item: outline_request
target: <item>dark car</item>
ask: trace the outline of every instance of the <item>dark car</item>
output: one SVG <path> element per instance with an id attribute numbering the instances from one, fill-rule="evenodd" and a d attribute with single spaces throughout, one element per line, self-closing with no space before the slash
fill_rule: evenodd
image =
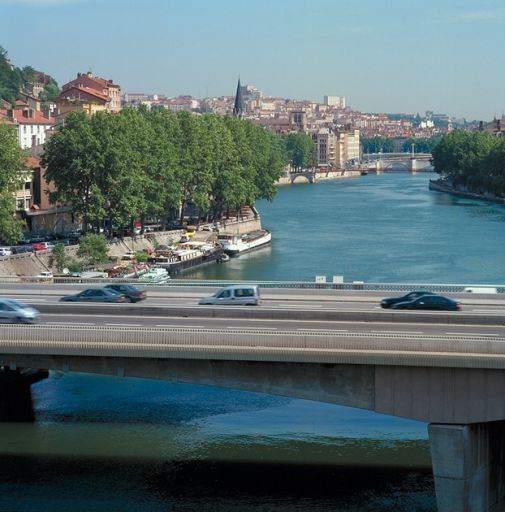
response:
<path id="1" fill-rule="evenodd" d="M 458 302 L 446 297 L 437 295 L 425 295 L 416 299 L 404 302 L 400 302 L 393 305 L 391 309 L 416 309 L 439 310 L 457 311 L 461 310 L 461 303 Z"/>
<path id="2" fill-rule="evenodd" d="M 103 288 L 90 288 L 82 291 L 74 295 L 63 296 L 59 301 L 73 301 L 77 302 L 81 301 L 94 302 L 106 302 L 123 303 L 128 302 L 128 298 L 123 294 L 118 293 L 114 291 Z"/>
<path id="3" fill-rule="evenodd" d="M 146 299 L 146 292 L 137 288 L 133 285 L 129 284 L 124 284 L 109 284 L 105 286 L 105 289 L 113 290 L 113 291 L 124 294 L 130 302 L 137 302 Z"/>
<path id="4" fill-rule="evenodd" d="M 33 246 L 31 245 L 18 245 L 16 246 L 12 246 L 11 249 L 13 254 L 20 254 L 30 252 L 34 252 Z"/>
<path id="5" fill-rule="evenodd" d="M 392 297 L 386 298 L 381 301 L 381 308 L 389 308 L 398 303 L 410 301 L 426 295 L 436 295 L 434 292 L 425 290 L 414 290 L 402 296 L 396 297 Z"/>

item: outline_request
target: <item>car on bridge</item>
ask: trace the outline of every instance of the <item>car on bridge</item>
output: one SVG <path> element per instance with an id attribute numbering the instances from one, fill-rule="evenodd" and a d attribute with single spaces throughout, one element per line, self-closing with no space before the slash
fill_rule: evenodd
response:
<path id="1" fill-rule="evenodd" d="M 392 297 L 386 298 L 381 301 L 381 308 L 390 308 L 397 303 L 401 303 L 413 300 L 426 295 L 436 295 L 434 292 L 426 290 L 414 290 L 402 296 L 396 297 Z"/>
<path id="2" fill-rule="evenodd" d="M 199 301 L 199 305 L 257 305 L 261 303 L 258 285 L 245 285 L 230 285 L 223 288 L 211 296 L 203 298 Z"/>
<path id="3" fill-rule="evenodd" d="M 67 295 L 60 298 L 60 301 L 79 302 L 100 302 L 123 303 L 130 302 L 126 295 L 107 288 L 90 288 L 73 295 Z"/>
<path id="4" fill-rule="evenodd" d="M 405 309 L 428 310 L 438 310 L 457 311 L 461 310 L 461 303 L 446 297 L 437 295 L 425 295 L 416 299 L 404 302 L 400 302 L 393 305 L 391 309 Z"/>
<path id="5" fill-rule="evenodd" d="M 13 299 L 4 298 L 0 298 L 0 321 L 14 323 L 32 323 L 36 321 L 40 314 L 38 310 Z"/>
<path id="6" fill-rule="evenodd" d="M 131 284 L 125 284 L 123 283 L 117 284 L 107 284 L 104 289 L 112 290 L 120 294 L 124 294 L 130 302 L 137 302 L 146 299 L 146 291 L 142 290 Z"/>

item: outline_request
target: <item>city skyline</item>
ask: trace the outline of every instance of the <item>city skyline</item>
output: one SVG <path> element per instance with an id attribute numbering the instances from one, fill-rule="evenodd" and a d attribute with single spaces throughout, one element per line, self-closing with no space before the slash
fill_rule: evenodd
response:
<path id="1" fill-rule="evenodd" d="M 504 73 L 497 65 L 500 61 L 499 30 L 505 21 L 505 8 L 496 0 L 481 1 L 478 6 L 468 0 L 438 2 L 431 0 L 405 3 L 399 0 L 384 2 L 362 1 L 358 5 L 336 0 L 255 1 L 254 6 L 243 1 L 221 0 L 211 2 L 188 0 L 183 4 L 174 1 L 146 0 L 140 8 L 136 2 L 113 0 L 105 4 L 95 0 L 0 0 L 0 16 L 4 21 L 0 45 L 6 49 L 12 62 L 19 67 L 29 65 L 53 75 L 60 86 L 74 77 L 76 73 L 90 70 L 121 85 L 122 91 L 165 94 L 170 97 L 186 93 L 198 98 L 234 94 L 237 78 L 271 96 L 322 101 L 324 95 L 344 95 L 353 109 L 368 112 L 388 112 L 423 113 L 428 110 L 446 113 L 451 116 L 488 120 L 502 115 L 505 102 L 496 84 L 501 83 Z"/>

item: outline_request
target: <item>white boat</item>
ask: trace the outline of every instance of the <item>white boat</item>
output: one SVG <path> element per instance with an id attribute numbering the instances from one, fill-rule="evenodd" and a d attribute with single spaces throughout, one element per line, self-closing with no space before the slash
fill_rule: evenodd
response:
<path id="1" fill-rule="evenodd" d="M 220 233 L 218 236 L 218 241 L 222 246 L 225 253 L 231 256 L 236 256 L 242 253 L 250 251 L 263 246 L 271 242 L 271 233 L 267 230 L 257 230 L 242 235 L 227 233 Z"/>
<path id="2" fill-rule="evenodd" d="M 139 282 L 146 283 L 162 283 L 167 281 L 171 278 L 167 270 L 163 268 L 152 268 L 138 278 Z"/>

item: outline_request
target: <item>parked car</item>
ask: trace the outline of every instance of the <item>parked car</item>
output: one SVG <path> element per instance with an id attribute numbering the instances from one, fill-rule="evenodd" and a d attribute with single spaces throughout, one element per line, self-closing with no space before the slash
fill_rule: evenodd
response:
<path id="1" fill-rule="evenodd" d="M 12 255 L 12 251 L 10 247 L 0 247 L 0 256 L 8 256 Z"/>
<path id="2" fill-rule="evenodd" d="M 4 322 L 19 323 L 32 323 L 36 321 L 40 314 L 38 310 L 13 299 L 4 298 L 0 298 L 0 321 Z"/>
<path id="3" fill-rule="evenodd" d="M 91 302 L 106 302 L 123 303 L 128 302 L 126 295 L 118 293 L 112 290 L 109 290 L 105 288 L 93 288 L 89 289 L 86 289 L 76 294 L 72 295 L 63 296 L 59 301 L 69 301 L 78 302 L 82 301 Z"/>
<path id="4" fill-rule="evenodd" d="M 45 251 L 46 249 L 46 247 L 41 243 L 35 243 L 31 245 L 33 246 L 32 247 L 35 252 L 41 251 Z"/>
<path id="5" fill-rule="evenodd" d="M 33 246 L 31 245 L 16 245 L 18 246 L 13 246 L 11 249 L 14 255 L 15 254 L 20 254 L 30 252 L 34 252 Z"/>
<path id="6" fill-rule="evenodd" d="M 381 301 L 381 308 L 390 308 L 395 304 L 410 301 L 426 295 L 436 295 L 434 292 L 426 290 L 414 290 L 402 296 L 396 297 L 392 297 L 386 298 Z"/>
<path id="7" fill-rule="evenodd" d="M 122 257 L 123 260 L 134 260 L 135 258 L 135 251 L 127 251 Z"/>
<path id="8" fill-rule="evenodd" d="M 52 281 L 53 279 L 53 273 L 49 271 L 43 271 L 29 279 L 32 281 L 41 282 L 48 281 Z"/>
<path id="9" fill-rule="evenodd" d="M 40 245 L 44 246 L 45 250 L 50 250 L 54 249 L 55 245 L 53 243 L 49 242 L 42 242 Z"/>
<path id="10" fill-rule="evenodd" d="M 404 302 L 399 302 L 393 305 L 391 309 L 416 309 L 439 310 L 457 311 L 461 310 L 461 303 L 446 297 L 437 295 L 425 295 L 416 299 Z"/>
<path id="11" fill-rule="evenodd" d="M 128 298 L 130 302 L 137 302 L 146 299 L 147 296 L 145 291 L 139 289 L 135 286 L 130 284 L 125 284 L 122 283 L 118 284 L 106 284 L 105 288 L 124 294 Z"/>
<path id="12" fill-rule="evenodd" d="M 231 285 L 223 288 L 211 296 L 203 298 L 199 301 L 199 305 L 258 305 L 261 303 L 259 289 L 257 285 Z"/>

